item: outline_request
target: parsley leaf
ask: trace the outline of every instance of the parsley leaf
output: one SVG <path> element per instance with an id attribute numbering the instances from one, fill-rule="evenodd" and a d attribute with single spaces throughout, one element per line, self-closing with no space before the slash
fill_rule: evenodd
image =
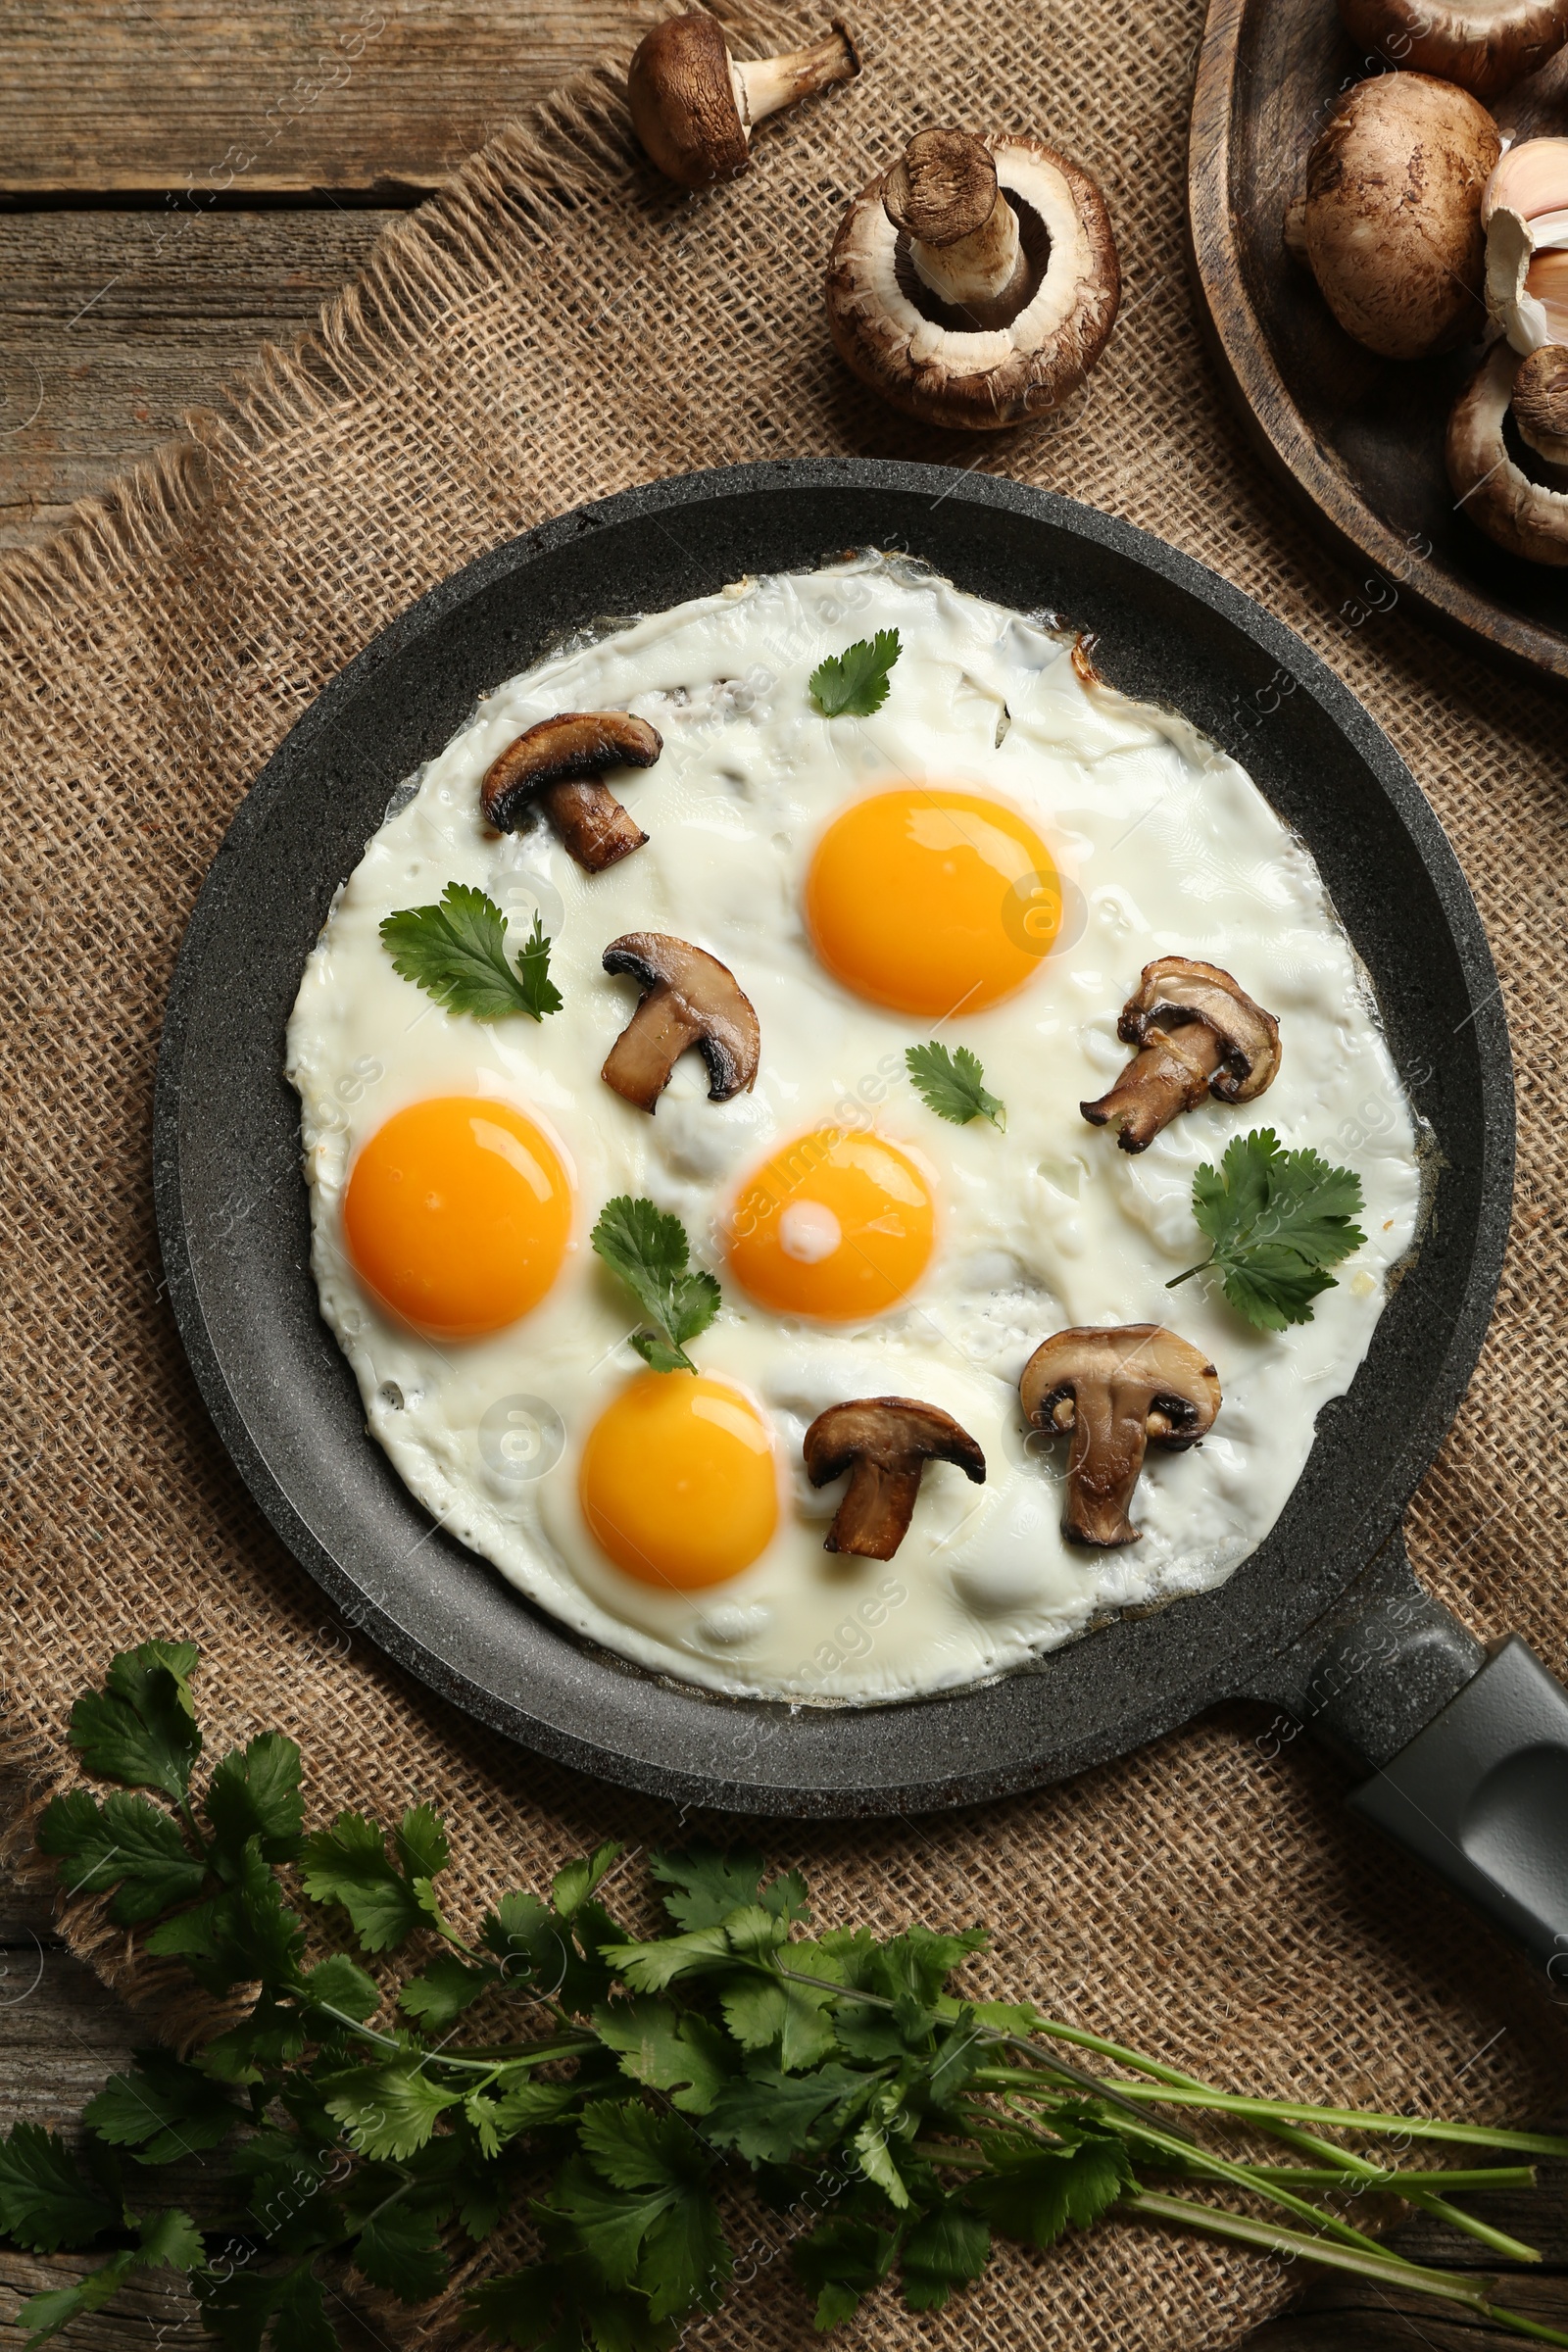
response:
<path id="1" fill-rule="evenodd" d="M 136 2051 L 132 2074 L 113 2076 L 84 2111 L 86 2124 L 108 2144 L 135 2149 L 139 2163 L 156 2166 L 219 2144 L 250 2113 L 235 2106 L 223 2088 L 196 2067 L 155 2047 Z"/>
<path id="2" fill-rule="evenodd" d="M 906 1049 L 906 1061 L 912 1082 L 929 1108 L 939 1116 L 955 1124 L 965 1125 L 980 1117 L 988 1119 L 1001 1133 L 1005 1131 L 1005 1108 L 1001 1101 L 985 1089 L 983 1065 L 972 1052 L 961 1046 L 954 1052 L 934 1042 Z"/>
<path id="3" fill-rule="evenodd" d="M 709 1327 L 718 1310 L 722 1294 L 710 1273 L 688 1270 L 689 1242 L 679 1218 L 659 1209 L 650 1200 L 619 1196 L 607 1202 L 591 1235 L 593 1249 L 632 1291 L 655 1329 L 633 1333 L 630 1344 L 655 1371 L 697 1370 L 683 1344 Z"/>
<path id="4" fill-rule="evenodd" d="M 608 2048 L 618 2053 L 622 2073 L 649 2087 L 667 2093 L 676 2108 L 702 2116 L 710 2110 L 727 2079 L 723 2034 L 702 2019 L 678 2013 L 670 2003 L 656 1997 L 614 2002 L 594 2011 L 593 2025 L 599 2039 Z"/>
<path id="5" fill-rule="evenodd" d="M 64 2246 L 82 2248 L 105 2230 L 121 2226 L 120 2206 L 99 2183 L 86 2178 L 60 2136 L 35 2124 L 21 2122 L 0 2144 L 0 2231 L 32 2252 L 53 2252 Z"/>
<path id="6" fill-rule="evenodd" d="M 489 1021 L 519 1011 L 537 1021 L 561 1009 L 564 1001 L 549 977 L 550 941 L 543 933 L 539 915 L 514 966 L 506 954 L 507 921 L 500 908 L 481 889 L 454 882 L 447 885 L 439 905 L 396 911 L 381 921 L 380 936 L 398 973 L 423 990 L 450 1011 Z"/>
<path id="7" fill-rule="evenodd" d="M 364 1950 L 371 1954 L 397 1947 L 418 1926 L 431 1924 L 438 1914 L 429 1880 L 445 1866 L 449 1854 L 444 1830 L 428 1806 L 409 1808 L 393 1840 L 405 1868 L 400 1871 L 387 1851 L 384 1834 L 375 1823 L 351 1810 L 339 1814 L 331 1831 L 318 1833 L 305 1840 L 301 1856 L 302 1881 L 308 1895 L 319 1902 L 339 1902 L 348 1912 Z"/>
<path id="8" fill-rule="evenodd" d="M 968 2184 L 964 2200 L 1001 2231 L 1044 2250 L 1054 2244 L 1070 2224 L 1087 2230 L 1104 2213 L 1126 2186 L 1135 2185 L 1124 2143 L 1108 2134 L 1084 2135 L 1077 2143 L 1047 2151 L 1025 2142 L 1012 2149 L 997 2144 L 992 2151 L 993 2173 Z"/>
<path id="9" fill-rule="evenodd" d="M 1312 1320 L 1314 1299 L 1337 1282 L 1327 1270 L 1363 1245 L 1366 1237 L 1353 1220 L 1364 1206 L 1360 1179 L 1351 1169 L 1333 1167 L 1310 1148 L 1285 1152 L 1271 1128 L 1233 1138 L 1217 1169 L 1206 1163 L 1194 1175 L 1194 1219 L 1214 1247 L 1211 1257 L 1166 1283 L 1171 1289 L 1210 1267 L 1218 1271 L 1227 1301 L 1256 1328 L 1278 1331 Z"/>
<path id="10" fill-rule="evenodd" d="M 101 1692 L 84 1692 L 72 1711 L 70 1737 L 89 1773 L 130 1786 L 153 1788 L 178 1803 L 187 1793 L 191 1770 L 203 1746 L 188 1681 L 198 1654 L 194 1644 L 151 1642 L 114 1658 Z"/>
<path id="11" fill-rule="evenodd" d="M 957 2200 L 951 2197 L 917 2222 L 904 2241 L 901 2258 L 905 2300 L 912 2310 L 944 2309 L 953 2286 L 968 2284 L 981 2276 L 990 2257 L 991 2240 L 988 2226 L 964 2210 Z"/>
<path id="12" fill-rule="evenodd" d="M 171 2209 L 138 2224 L 139 2245 L 116 2254 L 73 2285 L 33 2295 L 16 2314 L 18 2324 L 29 2330 L 26 2352 L 52 2337 L 80 2314 L 94 2312 L 109 2301 L 134 2270 L 170 2266 L 189 2272 L 205 2261 L 203 2240 L 187 2215 Z"/>
<path id="13" fill-rule="evenodd" d="M 903 648 L 897 629 L 879 630 L 873 640 L 861 640 L 849 647 L 843 655 L 826 657 L 808 680 L 808 691 L 821 715 L 870 716 L 883 706 L 889 691 L 889 674 Z"/>
<path id="14" fill-rule="evenodd" d="M 207 1876 L 202 1862 L 190 1853 L 176 1822 L 140 1796 L 122 1791 L 111 1793 L 101 1808 L 86 1789 L 76 1788 L 50 1801 L 41 1818 L 37 1839 L 40 1849 L 62 1861 L 64 1885 L 71 1895 L 118 1888 L 110 1907 L 110 1918 L 122 1926 L 152 1919 L 174 1904 L 192 1899 L 201 1893 Z"/>

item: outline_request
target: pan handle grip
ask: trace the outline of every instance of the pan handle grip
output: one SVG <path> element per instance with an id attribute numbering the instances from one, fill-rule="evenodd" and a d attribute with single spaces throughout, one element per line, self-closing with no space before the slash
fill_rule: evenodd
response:
<path id="1" fill-rule="evenodd" d="M 1349 1806 L 1418 1857 L 1530 1951 L 1554 1988 L 1568 1993 L 1568 1692 L 1519 1636 L 1508 1636 L 1432 1722 L 1352 1792 Z"/>
<path id="2" fill-rule="evenodd" d="M 1365 1777 L 1349 1795 L 1350 1808 L 1411 1852 L 1528 1950 L 1568 1999 L 1568 1692 L 1517 1635 L 1486 1649 L 1423 1588 L 1410 1570 L 1401 1536 L 1396 1535 L 1322 1621 L 1250 1679 L 1254 1694 L 1278 1701 L 1295 1723 L 1307 1725 Z"/>

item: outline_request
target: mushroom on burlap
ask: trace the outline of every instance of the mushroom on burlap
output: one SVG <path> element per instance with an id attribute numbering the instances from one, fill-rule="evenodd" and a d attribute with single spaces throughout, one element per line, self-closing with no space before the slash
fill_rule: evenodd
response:
<path id="1" fill-rule="evenodd" d="M 1069 1542 L 1100 1547 L 1121 1546 L 1140 1540 L 1128 1512 L 1149 1444 L 1179 1450 L 1197 1444 L 1213 1425 L 1223 1399 L 1214 1366 L 1197 1348 L 1163 1326 L 1136 1324 L 1119 1327 L 1075 1327 L 1054 1335 L 1032 1354 L 1019 1382 L 1025 1420 L 1046 1432 L 1071 1435 L 1062 1532 Z"/>
<path id="2" fill-rule="evenodd" d="M 1118 1036 L 1140 1050 L 1105 1096 L 1079 1105 L 1084 1119 L 1099 1126 L 1119 1120 L 1118 1147 L 1132 1154 L 1143 1152 L 1174 1117 L 1199 1105 L 1207 1096 L 1232 1104 L 1252 1101 L 1271 1084 L 1281 1062 L 1278 1021 L 1248 995 L 1228 972 L 1205 962 L 1171 955 L 1145 965 L 1138 990 L 1125 1004 L 1118 1020 Z"/>
<path id="3" fill-rule="evenodd" d="M 837 1403 L 818 1415 L 805 1434 L 803 1451 L 811 1486 L 820 1488 L 849 1471 L 852 1479 L 825 1541 L 824 1549 L 879 1560 L 892 1559 L 908 1529 L 926 1462 L 941 1459 L 962 1470 L 972 1483 L 985 1483 L 987 1465 L 980 1446 L 951 1415 L 932 1404 L 899 1396 L 881 1396 Z"/>
<path id="4" fill-rule="evenodd" d="M 1099 359 L 1114 323 L 1121 288 L 1111 224 L 1099 190 L 1086 172 L 1052 147 L 1020 134 L 979 138 L 951 127 L 917 133 L 893 169 L 872 180 L 849 208 L 833 244 L 826 285 L 827 318 L 834 345 L 852 370 L 895 407 L 928 422 L 962 428 L 999 429 L 1061 406 Z"/>
<path id="5" fill-rule="evenodd" d="M 835 17 L 828 34 L 808 48 L 758 61 L 733 61 L 717 22 L 704 11 L 695 11 L 666 19 L 647 32 L 630 62 L 627 89 L 633 126 L 645 151 L 658 170 L 681 186 L 696 189 L 742 173 L 750 162 L 750 132 L 755 124 L 827 85 L 852 78 L 859 70 L 859 58 L 848 26 Z"/>
<path id="6" fill-rule="evenodd" d="M 481 781 L 481 809 L 485 820 L 499 831 L 515 832 L 536 804 L 576 861 L 588 871 L 600 871 L 642 846 L 648 839 L 603 780 L 605 771 L 620 766 L 647 767 L 659 760 L 663 739 L 648 722 L 624 712 L 564 712 L 539 722 L 512 743 L 490 765 Z"/>

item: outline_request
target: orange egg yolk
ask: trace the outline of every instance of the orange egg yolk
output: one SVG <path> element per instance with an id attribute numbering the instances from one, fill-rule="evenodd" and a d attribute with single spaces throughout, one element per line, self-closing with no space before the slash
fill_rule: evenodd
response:
<path id="1" fill-rule="evenodd" d="M 368 1139 L 354 1163 L 343 1207 L 348 1256 L 361 1280 L 404 1321 L 437 1338 L 465 1340 L 502 1329 L 528 1311 L 544 1297 L 558 1275 L 570 1235 L 573 1202 L 568 1179 L 554 1146 L 536 1124 L 509 1104 L 472 1097 L 424 1100 L 396 1113 Z"/>
<path id="2" fill-rule="evenodd" d="M 754 1404 L 740 1390 L 715 1377 L 649 1371 L 633 1379 L 596 1422 L 584 1446 L 579 1472 L 579 1496 L 585 1520 L 601 1548 L 624 1573 L 646 1584 L 691 1592 L 728 1580 L 749 1566 L 768 1544 L 777 1524 L 779 1500 L 772 1434 Z"/>
<path id="3" fill-rule="evenodd" d="M 732 1274 L 754 1298 L 777 1311 L 835 1321 L 858 1320 L 885 1312 L 920 1279 L 935 1245 L 935 1208 L 927 1182 L 910 1157 L 878 1136 L 827 1128 L 799 1138 L 765 1162 L 741 1190 L 730 1219 L 728 1257 Z"/>
<path id="4" fill-rule="evenodd" d="M 1035 973 L 1060 928 L 1060 879 L 1046 845 L 1025 818 L 1010 807 L 981 794 L 932 787 L 888 790 L 852 805 L 830 822 L 813 855 L 806 885 L 806 916 L 818 958 L 848 988 L 862 998 L 906 1012 L 946 1017 L 990 1006 L 1013 993 Z"/>

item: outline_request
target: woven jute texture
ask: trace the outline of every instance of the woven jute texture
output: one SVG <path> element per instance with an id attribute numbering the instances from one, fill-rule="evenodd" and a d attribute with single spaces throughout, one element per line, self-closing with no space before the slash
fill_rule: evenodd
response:
<path id="1" fill-rule="evenodd" d="M 320 686 L 398 612 L 481 550 L 577 502 L 695 466 L 829 451 L 974 464 L 1069 492 L 1164 534 L 1300 629 L 1388 728 L 1459 846 L 1495 952 L 1518 1054 L 1522 1150 L 1515 1239 L 1483 1366 L 1410 1522 L 1418 1570 L 1477 1632 L 1521 1629 L 1555 1669 L 1563 1665 L 1565 1075 L 1562 1049 L 1563 710 L 1368 604 L 1282 505 L 1247 451 L 1201 351 L 1182 257 L 1186 114 L 1200 0 L 1128 12 L 1117 0 L 952 0 L 919 10 L 865 0 L 863 77 L 763 129 L 744 179 L 690 200 L 656 182 L 631 150 L 614 59 L 477 156 L 444 194 L 396 229 L 300 353 L 270 355 L 217 416 L 0 577 L 5 946 L 7 1601 L 9 1751 L 37 1800 L 64 1775 L 68 1703 L 116 1646 L 157 1632 L 201 1642 L 203 1699 L 215 1740 L 276 1725 L 302 1741 L 317 1807 L 433 1800 L 460 1832 L 452 1900 L 463 1917 L 607 1835 L 637 1844 L 680 1834 L 667 1811 L 558 1771 L 482 1734 L 348 1636 L 259 1519 L 199 1406 L 162 1292 L 148 1171 L 154 1056 L 171 967 L 202 875 L 247 784 Z M 1543 1991 L 1474 1920 L 1343 1816 L 1340 1774 L 1303 1740 L 1275 1755 L 1256 1716 L 1234 1709 L 1076 1784 L 960 1817 L 777 1833 L 834 1919 L 994 1923 L 996 1949 L 972 1974 L 1240 2087 L 1519 2120 L 1561 2106 L 1561 2039 Z M 1102 366 L 1060 421 L 973 444 L 902 423 L 845 376 L 821 319 L 820 270 L 845 201 L 920 124 L 953 120 L 1042 134 L 1083 161 L 1107 193 L 1124 266 L 1126 305 Z M 1293 2278 L 1262 2259 L 1121 2225 L 1041 2259 L 1008 2252 L 951 2313 L 914 2322 L 884 2299 L 847 2331 L 852 2343 L 1102 2348 L 1227 2345 L 1292 2290 Z M 729 2309 L 688 2340 L 775 2351 L 814 2340 L 769 2228 Z M 132 1994 L 159 1990 L 124 1940 L 80 1907 L 67 1922 L 78 1945 Z M 807 25 L 725 12 L 742 52 Z"/>

